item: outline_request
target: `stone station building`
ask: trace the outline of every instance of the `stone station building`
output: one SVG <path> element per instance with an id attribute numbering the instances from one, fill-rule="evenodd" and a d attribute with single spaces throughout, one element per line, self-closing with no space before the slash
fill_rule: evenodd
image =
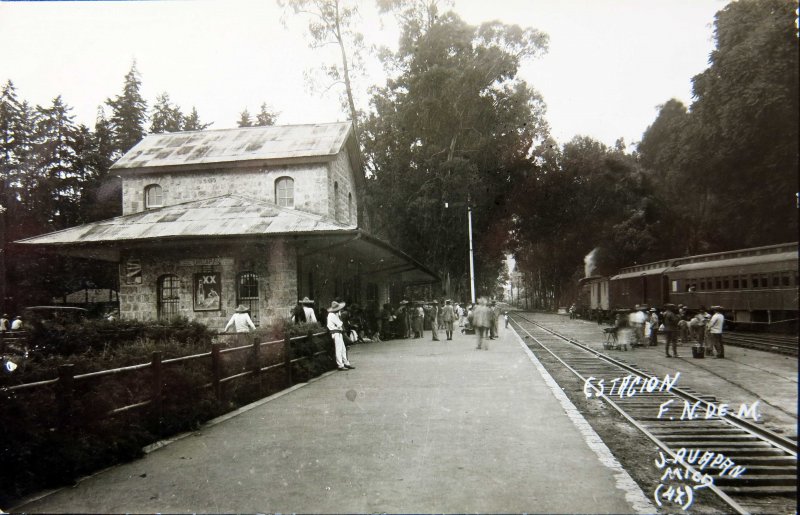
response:
<path id="1" fill-rule="evenodd" d="M 405 286 L 437 282 L 435 274 L 398 249 L 369 234 L 364 227 L 362 197 L 364 177 L 352 126 L 348 123 L 260 127 L 148 135 L 114 164 L 111 170 L 122 178 L 122 216 L 22 240 L 16 243 L 47 248 L 68 255 L 119 263 L 119 298 L 121 319 L 168 320 L 176 316 L 200 321 L 212 327 L 224 325 L 238 304 L 247 305 L 256 324 L 287 317 L 299 298 L 307 296 L 324 308 L 337 296 L 373 309 L 387 302 L 397 303 Z"/>

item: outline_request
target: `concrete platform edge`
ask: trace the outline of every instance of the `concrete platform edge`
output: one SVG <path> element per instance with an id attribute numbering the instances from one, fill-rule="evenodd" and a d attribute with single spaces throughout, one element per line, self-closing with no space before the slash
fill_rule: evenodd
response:
<path id="1" fill-rule="evenodd" d="M 537 369 L 570 419 L 581 433 L 590 449 L 597 455 L 601 464 L 610 469 L 614 475 L 616 487 L 623 492 L 626 499 L 638 514 L 652 514 L 658 511 L 638 485 L 624 469 L 598 435 L 573 404 L 514 329 L 509 327 L 531 362 Z"/>

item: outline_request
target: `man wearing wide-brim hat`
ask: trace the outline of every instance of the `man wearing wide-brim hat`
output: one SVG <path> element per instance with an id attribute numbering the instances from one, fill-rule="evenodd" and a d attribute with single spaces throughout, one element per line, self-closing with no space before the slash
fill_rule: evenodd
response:
<path id="1" fill-rule="evenodd" d="M 249 309 L 241 304 L 235 308 L 234 313 L 222 332 L 227 332 L 232 326 L 237 334 L 237 339 L 239 344 L 247 344 L 247 335 L 251 330 L 255 332 L 256 328 L 252 320 L 249 315 Z"/>
<path id="2" fill-rule="evenodd" d="M 298 308 L 296 308 L 294 317 L 295 323 L 307 322 L 317 322 L 317 318 L 313 308 L 314 302 L 306 296 L 298 302 Z"/>
<path id="3" fill-rule="evenodd" d="M 343 330 L 344 332 L 343 322 L 339 316 L 339 312 L 345 307 L 345 302 L 338 302 L 334 300 L 328 309 L 327 322 L 327 327 L 333 339 L 335 348 L 335 354 L 337 369 L 341 371 L 355 368 L 349 363 L 343 337 Z"/>
<path id="4" fill-rule="evenodd" d="M 723 306 L 711 306 L 709 310 L 712 314 L 711 318 L 708 322 L 706 330 L 707 332 L 707 338 L 715 350 L 716 355 L 715 358 L 720 359 L 724 358 L 724 349 L 722 337 L 724 323 Z"/>

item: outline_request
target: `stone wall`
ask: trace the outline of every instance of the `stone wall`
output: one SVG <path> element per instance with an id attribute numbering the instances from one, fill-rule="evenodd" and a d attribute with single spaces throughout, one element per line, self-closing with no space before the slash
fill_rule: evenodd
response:
<path id="1" fill-rule="evenodd" d="M 258 273 L 258 282 L 260 324 L 265 324 L 280 318 L 287 317 L 297 298 L 296 249 L 284 240 L 273 240 L 264 243 L 230 248 L 219 247 L 213 250 L 185 247 L 181 249 L 165 248 L 140 252 L 131 251 L 123 257 L 120 269 L 120 314 L 122 319 L 153 321 L 158 319 L 158 302 L 157 291 L 159 278 L 167 274 L 172 274 L 178 277 L 180 284 L 178 310 L 178 316 L 202 322 L 210 327 L 222 329 L 237 305 L 236 280 L 239 273 L 247 271 Z M 220 287 L 221 309 L 213 311 L 195 311 L 195 274 L 220 272 Z M 127 264 L 132 260 L 138 260 L 141 266 L 140 284 L 130 284 L 127 275 Z"/>
<path id="2" fill-rule="evenodd" d="M 334 202 L 338 203 L 339 209 L 338 222 L 357 225 L 358 201 L 355 187 L 354 176 L 349 155 L 346 149 L 343 149 L 329 165 L 328 195 L 332 201 L 330 204 L 328 214 L 332 219 L 335 218 L 336 206 Z M 348 206 L 348 195 L 352 195 L 352 206 Z M 338 197 L 335 193 L 334 184 L 338 183 Z"/>
<path id="3" fill-rule="evenodd" d="M 123 176 L 122 191 L 123 215 L 140 212 L 145 209 L 145 188 L 150 185 L 157 184 L 162 188 L 164 206 L 171 205 L 228 194 L 237 194 L 275 203 L 275 181 L 281 177 L 291 177 L 294 181 L 294 208 L 326 216 L 329 212 L 328 200 L 323 193 L 327 191 L 328 165 L 322 163 L 317 164 L 227 169 L 214 169 L 195 171 L 144 173 L 129 173 Z"/>

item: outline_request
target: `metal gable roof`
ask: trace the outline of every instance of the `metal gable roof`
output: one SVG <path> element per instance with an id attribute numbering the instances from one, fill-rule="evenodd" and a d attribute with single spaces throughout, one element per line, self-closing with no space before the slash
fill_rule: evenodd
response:
<path id="1" fill-rule="evenodd" d="M 230 194 L 141 212 L 92 223 L 17 241 L 16 243 L 32 245 L 72 245 L 76 244 L 190 237 L 256 236 L 260 235 L 301 234 L 320 232 L 351 231 L 357 229 L 355 225 L 340 224 L 322 216 L 298 210 L 279 207 L 272 203 Z"/>
<path id="2" fill-rule="evenodd" d="M 156 134 L 148 135 L 125 154 L 111 167 L 116 170 L 137 169 L 170 166 L 185 166 L 220 163 L 232 163 L 246 161 L 262 161 L 282 159 L 317 158 L 332 158 L 343 148 L 352 131 L 351 122 L 336 122 L 334 123 L 255 127 Z"/>

